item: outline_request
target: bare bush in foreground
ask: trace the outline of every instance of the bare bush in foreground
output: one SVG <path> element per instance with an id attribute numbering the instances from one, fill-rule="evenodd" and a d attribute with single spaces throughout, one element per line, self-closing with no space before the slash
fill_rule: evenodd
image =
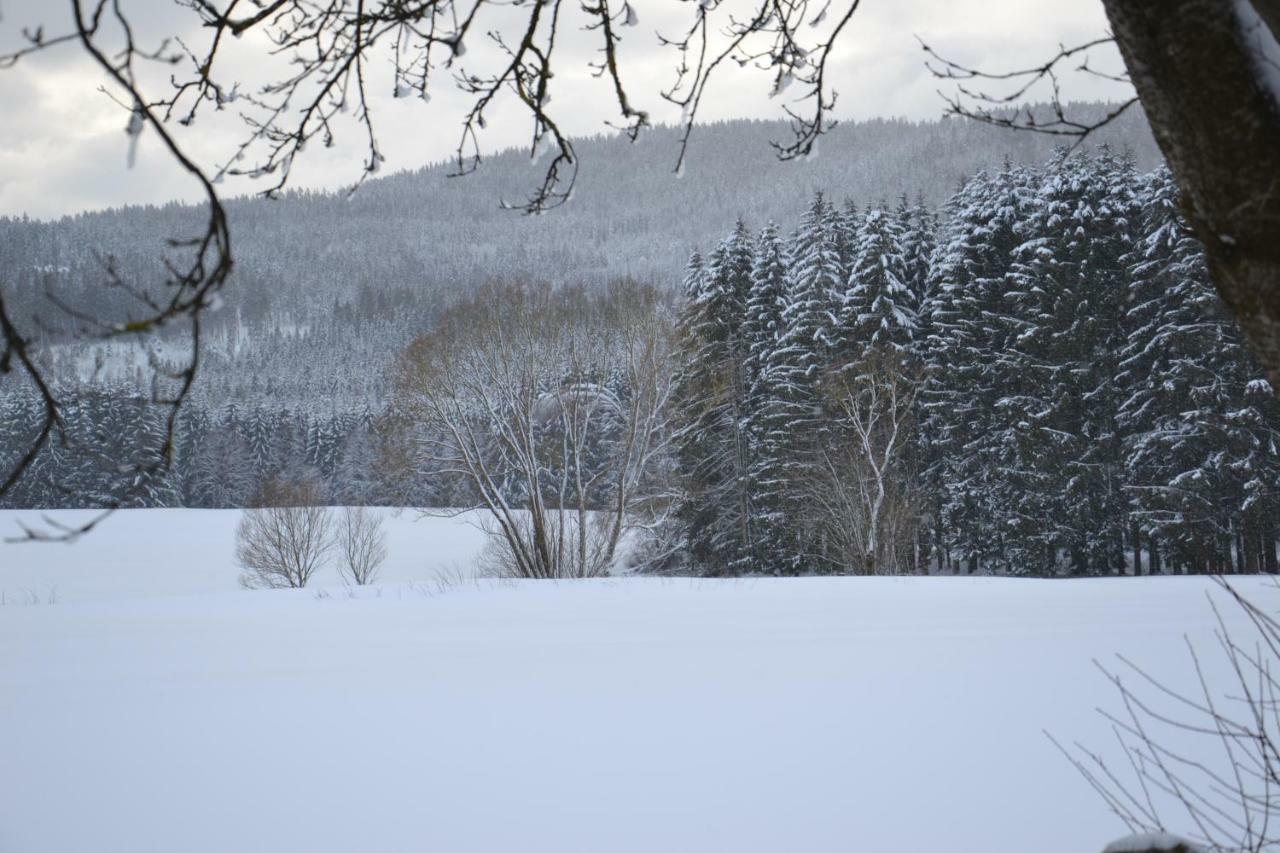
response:
<path id="1" fill-rule="evenodd" d="M 237 529 L 237 561 L 243 570 L 239 580 L 241 585 L 250 589 L 303 588 L 322 565 L 333 544 L 331 535 L 332 515 L 328 507 L 319 504 L 319 494 L 314 486 L 306 482 L 298 484 L 273 483 L 265 492 L 259 508 L 246 510 Z"/>
<path id="2" fill-rule="evenodd" d="M 1120 693 L 1123 713 L 1100 712 L 1110 721 L 1127 759 L 1128 771 L 1109 767 L 1102 754 L 1077 744 L 1071 750 L 1054 741 L 1131 832 L 1155 836 L 1169 831 L 1161 806 L 1180 812 L 1178 831 L 1211 851 L 1251 853 L 1280 847 L 1280 697 L 1280 624 L 1219 577 L 1217 581 L 1247 618 L 1249 637 L 1242 639 L 1229 630 L 1216 604 L 1211 601 L 1218 627 L 1215 634 L 1229 674 L 1224 684 L 1205 673 L 1201 653 L 1187 641 L 1198 687 L 1187 693 L 1161 682 L 1132 661 L 1119 656 L 1120 671 L 1102 670 Z"/>
<path id="3" fill-rule="evenodd" d="M 382 519 L 363 507 L 346 507 L 336 525 L 336 537 L 342 560 L 339 570 L 345 581 L 359 586 L 368 585 L 376 579 L 379 570 L 387 555 Z"/>

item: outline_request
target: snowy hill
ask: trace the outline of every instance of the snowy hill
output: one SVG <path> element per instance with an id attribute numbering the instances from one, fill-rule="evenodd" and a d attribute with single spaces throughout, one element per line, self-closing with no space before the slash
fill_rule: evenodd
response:
<path id="1" fill-rule="evenodd" d="M 1214 627 L 1203 578 L 1103 579 L 1065 582 L 950 578 L 838 578 L 726 582 L 642 579 L 571 583 L 467 583 L 444 589 L 396 578 L 349 598 L 341 589 L 249 593 L 205 582 L 215 568 L 234 578 L 227 560 L 235 513 L 143 511 L 126 515 L 79 545 L 49 552 L 0 547 L 0 587 L 30 586 L 47 558 L 60 591 L 57 604 L 0 606 L 0 850 L 28 853 L 168 851 L 558 851 L 909 851 L 939 849 L 1055 853 L 1098 850 L 1125 831 L 1041 732 L 1103 748 L 1114 742 L 1094 706 L 1115 708 L 1118 698 L 1090 661 L 1122 653 L 1180 686 L 1192 677 L 1182 635 L 1208 650 Z M 434 523 L 396 531 L 391 561 L 444 559 L 450 539 Z M 1280 592 L 1256 579 L 1240 581 L 1269 610 L 1280 604 Z M 164 574 L 178 595 L 155 595 Z"/>
<path id="2" fill-rule="evenodd" d="M 231 510 L 162 509 L 158 510 L 123 510 L 114 514 L 84 541 L 70 545 L 11 545 L 3 542 L 21 534 L 20 523 L 41 526 L 45 515 L 62 524 L 83 524 L 98 514 L 93 511 L 0 511 L 0 603 L 18 606 L 35 602 L 79 603 L 239 592 L 235 559 L 235 531 L 242 512 Z M 437 578 L 469 575 L 486 539 L 475 512 L 455 518 L 419 518 L 415 511 L 379 509 L 387 538 L 388 558 L 379 576 L 387 584 L 434 583 Z M 341 587 L 341 581 L 331 565 L 321 570 L 314 583 L 319 587 Z"/>

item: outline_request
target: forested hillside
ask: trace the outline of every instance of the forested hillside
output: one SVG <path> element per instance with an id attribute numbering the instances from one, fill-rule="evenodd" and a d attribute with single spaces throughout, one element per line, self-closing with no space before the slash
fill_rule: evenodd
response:
<path id="1" fill-rule="evenodd" d="M 780 122 L 734 121 L 699 127 L 684 175 L 672 174 L 678 135 L 670 128 L 656 128 L 634 144 L 617 137 L 581 142 L 582 174 L 572 202 L 548 215 L 531 218 L 500 209 L 499 201 L 523 193 L 536 173 L 524 152 L 505 152 L 488 159 L 477 174 L 452 179 L 445 164 L 370 181 L 357 194 L 292 192 L 277 200 L 243 199 L 229 201 L 236 264 L 222 310 L 206 316 L 204 373 L 196 392 L 218 405 L 230 402 L 252 407 L 265 395 L 273 405 L 308 405 L 322 395 L 328 405 L 351 413 L 384 403 L 383 369 L 395 350 L 423 328 L 442 307 L 482 282 L 498 278 L 595 285 L 624 275 L 662 287 L 677 287 L 689 252 L 714 242 L 738 220 L 789 222 L 816 191 L 866 204 L 891 202 L 902 196 L 936 207 L 973 173 L 1006 162 L 1036 165 L 1051 156 L 1053 139 L 1037 134 L 1014 134 L 955 119 L 924 122 L 877 120 L 839 125 L 821 141 L 819 155 L 802 162 L 779 162 L 768 143 L 789 132 Z M 135 304 L 125 292 L 100 286 L 107 260 L 128 281 L 160 285 L 165 241 L 184 235 L 201 214 L 197 208 L 175 204 L 81 214 L 50 222 L 0 217 L 0 285 L 15 317 L 39 317 L 41 327 L 75 331 L 79 324 L 49 303 L 49 292 L 109 320 L 126 318 Z M 128 347 L 70 343 L 46 353 L 60 381 L 146 387 L 148 358 L 172 356 L 175 342 L 152 341 L 153 356 Z M 1096 141 L 1131 153 L 1139 170 L 1154 168 L 1160 157 L 1141 114 L 1134 110 L 1099 134 Z"/>
<path id="2" fill-rule="evenodd" d="M 528 431 L 545 448 L 559 447 L 561 430 L 599 420 L 603 433 L 580 433 L 589 458 L 559 461 L 530 445 L 529 467 L 511 470 L 487 419 L 431 423 L 395 384 L 380 375 L 413 337 L 429 347 L 435 325 L 404 288 L 331 305 L 329 316 L 313 325 L 226 337 L 244 370 L 214 370 L 203 395 L 182 412 L 175 466 L 153 482 L 128 481 L 120 472 L 138 438 L 161 430 L 160 415 L 122 380 L 79 386 L 67 411 L 69 432 L 96 450 L 96 458 L 50 446 L 13 504 L 57 505 L 68 483 L 84 503 L 179 506 L 243 506 L 274 480 L 312 480 L 328 502 L 431 506 L 471 505 L 482 495 L 518 506 L 545 492 L 571 463 L 591 484 L 582 505 L 608 507 L 615 492 L 612 449 L 629 428 L 613 418 L 635 399 L 669 399 L 645 429 L 654 443 L 651 470 L 616 469 L 653 523 L 639 559 L 651 570 L 705 573 L 921 571 L 1080 572 L 1277 568 L 1275 515 L 1280 493 L 1280 408 L 1209 282 L 1202 251 L 1178 216 L 1175 188 L 1164 169 L 1143 172 L 1134 154 L 1104 148 L 1092 153 L 1058 151 L 1042 165 L 1003 164 L 976 172 L 936 208 L 920 195 L 866 203 L 818 191 L 780 225 L 738 224 L 687 262 L 674 324 L 666 307 L 642 323 L 670 324 L 674 351 L 641 390 L 615 359 L 566 362 L 556 347 L 583 322 L 562 310 L 543 320 L 515 310 L 500 332 L 494 305 L 531 294 L 515 280 L 488 289 L 456 332 L 450 364 L 470 364 L 495 335 L 541 335 L 510 369 L 529 371 Z M 421 448 L 456 446 L 443 432 L 461 427 L 488 461 L 480 480 Z M 12 393 L 2 398 L 5 445 L 13 448 L 35 416 L 35 398 Z M 557 411 L 583 405 L 588 386 L 609 405 L 587 421 L 559 424 Z M 492 380 L 482 380 L 474 405 L 506 418 Z M 614 303 L 644 284 L 602 290 L 597 309 L 612 317 Z M 306 361 L 308 347 L 330 352 L 341 373 Z M 436 394 L 438 379 L 409 375 L 407 383 Z M 313 388 L 314 399 L 295 402 L 288 389 Z"/>
<path id="3" fill-rule="evenodd" d="M 380 292 L 405 287 L 423 300 L 495 277 L 514 276 L 591 284 L 623 275 L 662 281 L 677 275 L 690 251 L 713 240 L 739 217 L 752 221 L 786 220 L 818 189 L 868 202 L 905 195 L 937 206 L 975 171 L 1004 162 L 1039 163 L 1050 155 L 1055 139 L 1039 134 L 1014 134 L 963 120 L 926 121 L 878 120 L 841 124 L 822 138 L 817 155 L 802 162 L 779 162 L 768 144 L 789 134 L 784 122 L 726 121 L 697 128 L 683 175 L 673 174 L 679 134 L 672 128 L 654 128 L 633 144 L 618 135 L 579 142 L 581 173 L 571 201 L 553 214 L 530 218 L 499 208 L 501 200 L 522 198 L 539 174 L 524 151 L 509 151 L 492 156 L 471 176 L 450 179 L 448 163 L 369 181 L 356 193 L 289 192 L 278 200 L 244 199 L 228 201 L 237 264 L 227 302 L 256 320 L 272 309 L 289 312 L 327 311 L 333 300 L 353 302 L 364 286 Z M 122 273 L 157 273 L 163 243 L 201 215 L 199 208 L 176 204 L 87 213 L 48 223 L 0 218 L 0 269 L 15 288 L 41 283 L 51 274 L 64 286 L 91 283 L 103 257 L 113 257 Z M 1159 155 L 1140 112 L 1134 111 L 1099 133 L 1094 141 L 1132 151 L 1140 169 L 1154 168 Z"/>
<path id="4" fill-rule="evenodd" d="M 378 179 L 353 197 L 305 193 L 231 203 L 238 262 L 233 296 L 206 332 L 201 386 L 180 419 L 174 466 L 146 483 L 121 473 L 163 428 L 161 411 L 147 403 L 152 363 L 163 364 L 175 343 L 162 340 L 148 351 L 67 341 L 43 353 L 64 391 L 70 449 L 51 443 L 9 505 L 240 506 L 278 478 L 315 480 L 329 502 L 432 506 L 472 501 L 476 486 L 413 456 L 425 438 L 398 398 L 389 371 L 409 342 L 433 329 L 441 312 L 490 281 L 597 287 L 626 278 L 682 295 L 661 474 L 643 476 L 663 520 L 645 558 L 650 567 L 706 572 L 919 570 L 1112 571 L 1135 560 L 1152 568 L 1275 564 L 1272 517 L 1279 478 L 1276 405 L 1207 280 L 1201 250 L 1178 221 L 1174 193 L 1139 115 L 1108 129 L 1109 139 L 1065 159 L 1041 136 L 998 133 L 970 123 L 878 121 L 844 126 L 823 141 L 822 156 L 790 166 L 773 161 L 766 145 L 777 124 L 740 122 L 702 128 L 687 175 L 668 175 L 673 134 L 661 129 L 637 146 L 603 138 L 583 146 L 584 181 L 567 208 L 533 220 L 498 209 L 497 200 L 527 177 L 528 161 L 514 153 L 496 156 L 478 176 L 448 181 L 442 168 Z M 31 311 L 47 311 L 44 292 L 89 285 L 106 251 L 120 269 L 142 270 L 157 262 L 153 247 L 194 211 L 178 206 L 87 214 L 54 222 L 0 221 L 0 264 Z M 36 400 L 15 387 L 0 394 L 0 447 L 15 453 L 36 418 Z M 527 477 L 511 474 L 503 488 L 517 505 L 529 496 Z M 610 393 L 624 400 L 631 389 L 605 374 Z M 609 501 L 606 480 L 587 502 Z"/>

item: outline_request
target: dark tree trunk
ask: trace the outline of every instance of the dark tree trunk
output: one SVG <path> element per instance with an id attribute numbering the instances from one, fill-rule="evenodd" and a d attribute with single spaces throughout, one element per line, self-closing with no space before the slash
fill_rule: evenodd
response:
<path id="1" fill-rule="evenodd" d="M 1234 313 L 1275 388 L 1280 391 L 1280 229 L 1280 105 L 1264 85 L 1235 13 L 1236 0 L 1103 0 L 1119 48 L 1157 140 L 1182 191 L 1184 212 L 1207 252 L 1211 274 L 1218 291 Z M 1273 33 L 1280 32 L 1280 0 L 1251 0 L 1254 9 Z"/>
<path id="2" fill-rule="evenodd" d="M 1148 543 L 1149 553 L 1149 574 L 1156 575 L 1163 573 L 1161 561 L 1159 542 L 1157 534 L 1153 532 L 1149 537 Z"/>
<path id="3" fill-rule="evenodd" d="M 1071 545 L 1069 549 L 1071 567 L 1070 572 L 1073 576 L 1082 576 L 1088 574 L 1089 566 L 1089 562 L 1086 554 L 1083 549 L 1076 545 Z"/>
<path id="4" fill-rule="evenodd" d="M 1133 576 L 1142 576 L 1142 564 L 1141 535 L 1139 527 L 1136 521 L 1131 523 L 1130 528 L 1130 534 L 1132 546 L 1133 560 Z"/>
<path id="5" fill-rule="evenodd" d="M 1251 519 L 1244 527 L 1246 551 L 1245 556 L 1245 571 L 1251 574 L 1258 573 L 1260 569 L 1261 539 L 1259 525 Z"/>
<path id="6" fill-rule="evenodd" d="M 1277 573 L 1278 565 L 1275 546 L 1275 530 L 1274 523 L 1268 519 L 1265 526 L 1263 536 L 1263 557 L 1265 565 L 1265 572 L 1273 574 Z"/>

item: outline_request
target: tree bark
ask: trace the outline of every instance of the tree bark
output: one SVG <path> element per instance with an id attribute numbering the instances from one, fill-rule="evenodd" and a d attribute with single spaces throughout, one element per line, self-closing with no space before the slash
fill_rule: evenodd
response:
<path id="1" fill-rule="evenodd" d="M 1135 521 L 1130 524 L 1130 532 L 1132 545 L 1133 559 L 1133 576 L 1142 576 L 1142 563 L 1141 532 L 1138 523 Z"/>
<path id="2" fill-rule="evenodd" d="M 1205 245 L 1212 279 L 1224 301 L 1235 314 L 1246 337 L 1275 388 L 1280 391 L 1280 103 L 1264 83 L 1236 12 L 1236 0 L 1103 0 L 1116 40 L 1155 136 L 1182 191 L 1184 212 L 1198 239 Z M 1280 33 L 1280 0 L 1251 0 L 1262 26 Z"/>
<path id="3" fill-rule="evenodd" d="M 1276 556 L 1275 543 L 1275 530 L 1274 523 L 1268 519 L 1264 529 L 1262 545 L 1263 547 L 1263 558 L 1265 565 L 1265 571 L 1271 574 L 1275 574 L 1278 568 Z"/>

